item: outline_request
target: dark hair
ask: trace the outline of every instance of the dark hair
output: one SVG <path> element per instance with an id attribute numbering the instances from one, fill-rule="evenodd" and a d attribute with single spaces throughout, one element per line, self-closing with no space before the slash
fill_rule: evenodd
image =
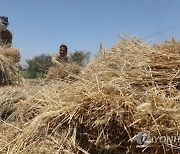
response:
<path id="1" fill-rule="evenodd" d="M 61 47 L 65 48 L 66 52 L 68 50 L 67 46 L 63 44 L 59 47 L 61 48 Z"/>

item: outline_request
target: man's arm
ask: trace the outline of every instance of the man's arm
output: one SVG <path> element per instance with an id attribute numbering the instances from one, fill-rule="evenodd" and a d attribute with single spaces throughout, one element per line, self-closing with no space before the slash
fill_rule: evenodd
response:
<path id="1" fill-rule="evenodd" d="M 61 65 L 61 63 L 57 60 L 58 58 L 58 56 L 59 55 L 55 54 L 53 55 L 51 60 L 53 64 Z"/>

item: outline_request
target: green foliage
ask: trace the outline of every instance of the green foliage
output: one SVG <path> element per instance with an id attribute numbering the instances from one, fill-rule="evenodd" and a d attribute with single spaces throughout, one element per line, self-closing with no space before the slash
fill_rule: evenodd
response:
<path id="1" fill-rule="evenodd" d="M 28 66 L 27 70 L 23 71 L 22 76 L 24 76 L 26 78 L 37 78 L 42 77 L 47 73 L 48 69 L 52 64 L 51 60 L 51 56 L 49 55 L 42 54 L 38 56 L 35 56 L 34 58 L 27 60 L 26 61 L 28 65 Z"/>
<path id="2" fill-rule="evenodd" d="M 81 65 L 85 65 L 89 62 L 90 56 L 90 52 L 79 51 L 75 51 L 75 52 L 70 54 L 70 59 L 75 62 Z"/>
<path id="3" fill-rule="evenodd" d="M 34 58 L 26 60 L 28 67 L 26 69 L 22 67 L 20 70 L 20 72 L 21 76 L 27 79 L 43 78 L 47 73 L 48 70 L 50 66 L 52 66 L 51 58 L 53 58 L 49 55 L 42 54 L 38 56 L 35 56 Z M 75 52 L 70 54 L 70 59 L 75 62 L 81 65 L 85 65 L 89 62 L 90 56 L 90 52 L 79 51 L 75 51 Z"/>
<path id="4" fill-rule="evenodd" d="M 23 78 L 28 79 L 32 78 L 31 73 L 27 70 L 22 70 L 21 69 L 20 74 Z"/>

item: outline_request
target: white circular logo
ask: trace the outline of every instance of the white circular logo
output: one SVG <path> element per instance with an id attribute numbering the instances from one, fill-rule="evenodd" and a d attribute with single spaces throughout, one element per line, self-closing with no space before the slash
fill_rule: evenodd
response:
<path id="1" fill-rule="evenodd" d="M 135 139 L 138 145 L 138 147 L 146 147 L 150 144 L 152 140 L 149 132 L 141 132 L 137 134 Z"/>

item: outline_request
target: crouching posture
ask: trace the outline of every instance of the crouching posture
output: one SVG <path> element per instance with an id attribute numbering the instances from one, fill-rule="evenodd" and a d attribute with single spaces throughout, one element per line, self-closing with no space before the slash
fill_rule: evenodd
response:
<path id="1" fill-rule="evenodd" d="M 2 16 L 0 16 L 0 47 L 11 47 L 12 43 L 12 37 L 13 37 L 11 32 L 8 30 L 7 31 L 8 24 L 9 26 L 8 17 Z"/>

